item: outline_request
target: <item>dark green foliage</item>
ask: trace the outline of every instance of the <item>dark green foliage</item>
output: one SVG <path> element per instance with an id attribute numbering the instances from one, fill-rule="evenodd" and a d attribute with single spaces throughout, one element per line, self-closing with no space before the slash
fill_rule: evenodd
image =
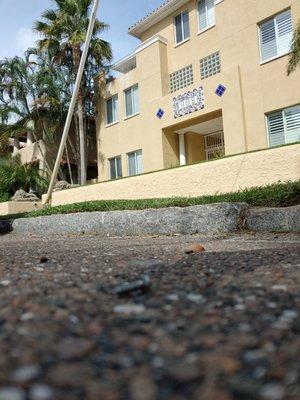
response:
<path id="1" fill-rule="evenodd" d="M 248 189 L 242 191 L 222 195 L 206 196 L 194 198 L 174 198 L 156 199 L 124 200 L 94 201 L 47 208 L 34 212 L 25 215 L 31 217 L 46 215 L 75 213 L 80 212 L 103 211 L 128 210 L 139 210 L 151 208 L 184 207 L 196 205 L 217 203 L 218 202 L 247 202 L 250 206 L 265 207 L 285 207 L 300 204 L 300 181 L 294 182 L 281 183 Z"/>
<path id="2" fill-rule="evenodd" d="M 289 75 L 294 71 L 295 71 L 298 65 L 300 65 L 300 22 L 299 22 L 295 30 L 292 45 L 292 51 L 290 55 L 287 71 L 288 75 Z"/>
<path id="3" fill-rule="evenodd" d="M 27 192 L 31 189 L 35 190 L 39 194 L 43 193 L 47 188 L 48 182 L 40 173 L 36 166 L 32 164 L 22 165 L 20 157 L 9 157 L 0 159 L 0 202 L 7 201 L 17 190 L 22 189 Z"/>

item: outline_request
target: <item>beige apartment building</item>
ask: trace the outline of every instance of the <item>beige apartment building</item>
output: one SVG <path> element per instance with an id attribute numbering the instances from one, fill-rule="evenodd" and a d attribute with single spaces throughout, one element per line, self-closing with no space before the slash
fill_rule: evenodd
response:
<path id="1" fill-rule="evenodd" d="M 115 64 L 114 69 L 119 73 L 117 78 L 107 80 L 100 78 L 102 96 L 97 123 L 98 165 L 99 180 L 103 181 L 208 160 L 222 156 L 236 154 L 300 141 L 300 68 L 288 77 L 286 71 L 293 30 L 300 18 L 300 0 L 169 0 L 129 29 L 129 33 L 139 39 L 141 43 L 132 54 Z"/>

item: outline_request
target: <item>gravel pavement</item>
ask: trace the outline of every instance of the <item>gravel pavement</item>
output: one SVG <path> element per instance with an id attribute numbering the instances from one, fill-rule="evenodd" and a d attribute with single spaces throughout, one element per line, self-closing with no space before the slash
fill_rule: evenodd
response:
<path id="1" fill-rule="evenodd" d="M 300 396 L 300 290 L 300 257 L 299 236 L 288 234 L 245 234 L 208 237 L 196 235 L 192 236 L 117 238 L 90 235 L 41 237 L 11 234 L 0 237 L 0 400 L 279 400 L 298 400 Z"/>

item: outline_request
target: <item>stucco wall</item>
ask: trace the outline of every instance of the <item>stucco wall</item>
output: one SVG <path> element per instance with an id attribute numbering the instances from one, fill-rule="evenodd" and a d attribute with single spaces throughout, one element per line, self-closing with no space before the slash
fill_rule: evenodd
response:
<path id="1" fill-rule="evenodd" d="M 185 5 L 144 32 L 141 38 L 143 42 L 155 35 L 159 34 L 168 42 L 157 42 L 137 53 L 137 68 L 122 76 L 102 88 L 103 96 L 107 98 L 114 94 L 119 95 L 119 122 L 109 127 L 105 127 L 105 105 L 102 100 L 99 105 L 99 114 L 97 122 L 99 180 L 104 181 L 108 179 L 108 158 L 122 155 L 123 176 L 127 176 L 128 169 L 126 153 L 134 150 L 143 149 L 144 172 L 172 167 L 178 163 L 178 137 L 171 133 L 196 124 L 205 121 L 207 117 L 213 118 L 214 113 L 222 116 L 225 142 L 225 151 L 227 155 L 236 154 L 268 147 L 268 138 L 265 114 L 299 104 L 300 68 L 288 77 L 286 73 L 288 55 L 261 64 L 258 26 L 259 23 L 290 7 L 294 26 L 300 18 L 300 0 L 225 0 L 216 5 L 216 25 L 204 32 L 198 33 L 197 1 L 187 0 Z M 205 104 L 203 109 L 177 119 L 173 115 L 172 105 L 174 95 L 180 94 L 193 89 L 203 85 Z M 190 64 L 193 64 L 194 84 L 172 94 L 168 91 L 169 74 Z M 173 20 L 176 14 L 184 10 L 189 10 L 191 38 L 180 45 L 175 45 Z M 124 90 L 135 83 L 139 83 L 140 114 L 131 119 L 124 119 Z M 199 60 L 219 50 L 221 57 L 221 73 L 202 80 L 200 74 Z M 220 82 L 227 87 L 226 94 L 221 98 L 215 95 L 215 89 Z M 156 117 L 156 112 L 160 107 L 166 112 L 161 120 Z"/>
<path id="2" fill-rule="evenodd" d="M 158 198 L 169 197 L 198 196 L 232 192 L 241 189 L 264 185 L 287 180 L 295 181 L 300 179 L 300 144 L 283 147 L 235 156 L 214 161 L 142 175 L 116 181 L 105 182 L 80 188 L 54 193 L 52 201 L 53 206 L 93 200 L 126 199 Z"/>

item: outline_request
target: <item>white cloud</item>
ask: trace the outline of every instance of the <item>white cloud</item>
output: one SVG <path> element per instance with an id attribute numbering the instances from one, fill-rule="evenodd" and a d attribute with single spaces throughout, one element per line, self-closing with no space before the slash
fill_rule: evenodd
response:
<path id="1" fill-rule="evenodd" d="M 37 34 L 35 34 L 31 28 L 27 27 L 23 27 L 17 31 L 15 38 L 15 43 L 17 51 L 23 53 L 30 47 L 34 47 L 36 40 L 37 42 Z"/>

